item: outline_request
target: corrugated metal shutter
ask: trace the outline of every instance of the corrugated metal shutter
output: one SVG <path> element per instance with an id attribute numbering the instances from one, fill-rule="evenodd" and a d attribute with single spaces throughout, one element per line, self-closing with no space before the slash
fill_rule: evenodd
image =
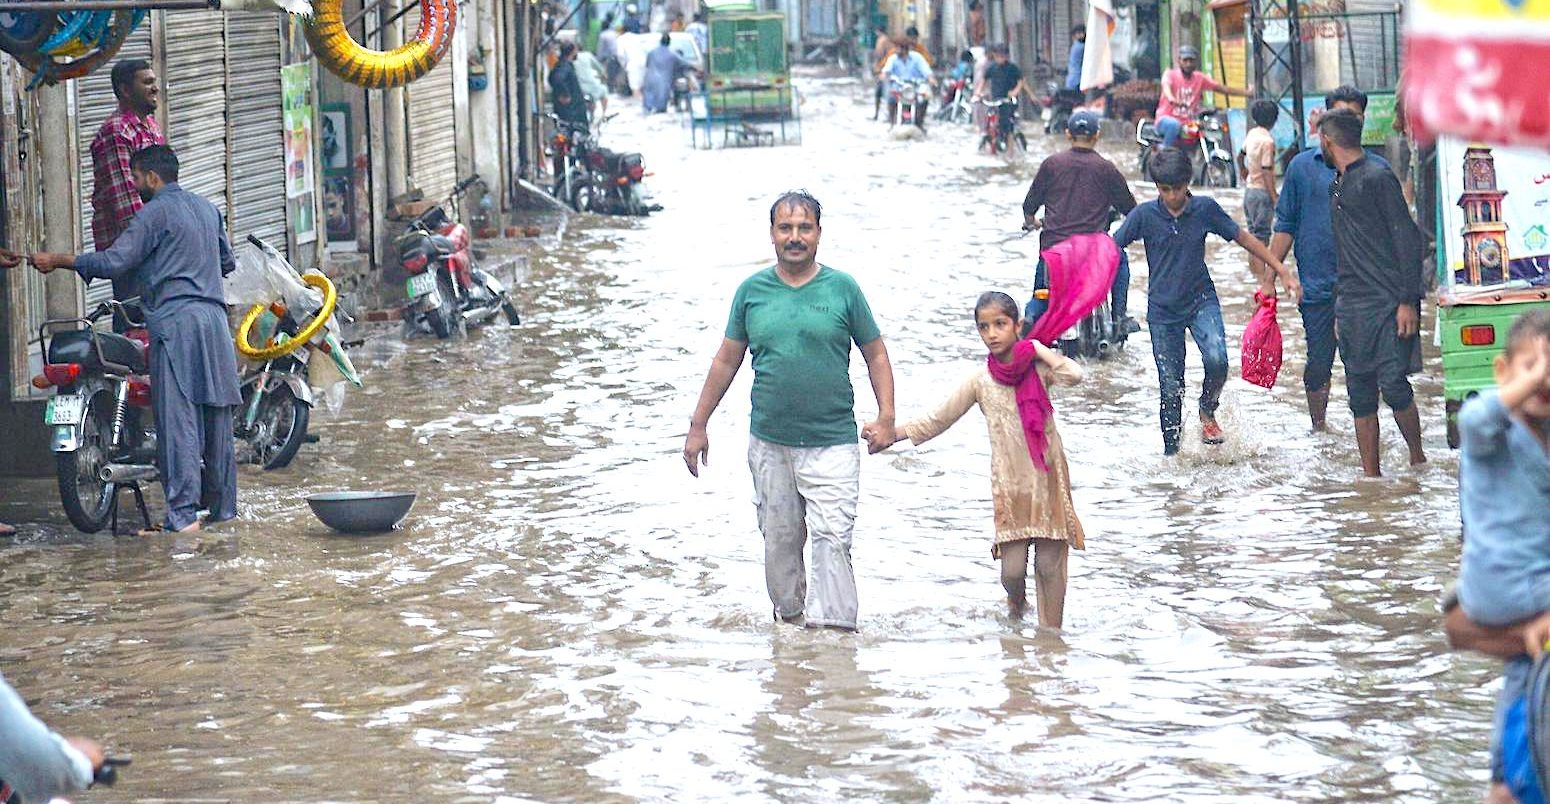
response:
<path id="1" fill-rule="evenodd" d="M 179 156 L 179 183 L 184 189 L 204 197 L 225 214 L 227 210 L 227 79 L 224 55 L 226 14 L 212 11 L 177 11 L 164 14 L 164 69 L 160 77 L 165 87 L 167 112 L 166 131 L 169 144 Z"/>
<path id="2" fill-rule="evenodd" d="M 438 200 L 448 195 L 457 181 L 456 140 L 452 58 L 449 53 L 432 71 L 405 87 L 410 125 L 409 136 L 409 169 L 413 184 L 422 191 L 426 199 Z M 418 5 L 415 11 L 405 15 L 404 24 L 408 33 L 417 30 L 419 20 Z"/>
<path id="3" fill-rule="evenodd" d="M 285 166 L 280 74 L 281 60 L 280 18 L 275 14 L 233 13 L 227 17 L 227 118 L 230 124 L 231 211 L 227 219 L 233 241 L 240 242 L 253 233 L 283 253 L 287 252 Z"/>
<path id="4" fill-rule="evenodd" d="M 837 0 L 806 0 L 805 7 L 806 15 L 804 21 L 805 32 L 808 36 L 820 38 L 833 38 L 839 36 L 839 12 Z"/>
<path id="5" fill-rule="evenodd" d="M 1070 32 L 1072 25 L 1079 21 L 1085 20 L 1085 16 L 1079 19 L 1075 15 L 1079 13 L 1085 14 L 1085 5 L 1078 7 L 1069 0 L 1053 0 L 1053 30 L 1052 35 L 1053 63 L 1058 79 L 1063 81 L 1071 47 L 1071 39 Z"/>
<path id="6" fill-rule="evenodd" d="M 1391 13 L 1395 11 L 1395 0 L 1346 0 L 1346 12 L 1359 15 L 1346 18 L 1341 42 L 1342 74 L 1343 83 L 1352 84 L 1368 91 L 1391 89 L 1397 84 L 1399 63 L 1399 17 Z M 1391 12 L 1386 15 L 1372 12 Z"/>
<path id="7" fill-rule="evenodd" d="M 110 69 L 102 69 L 84 77 L 72 81 L 76 95 L 76 129 L 80 182 L 81 226 L 83 251 L 89 252 L 95 250 L 91 224 L 93 213 L 91 198 L 94 188 L 94 177 L 90 146 L 103 122 L 117 107 L 117 101 L 112 91 Z M 147 20 L 142 22 L 125 42 L 114 62 L 135 57 L 150 61 L 152 56 L 151 23 Z M 89 310 L 112 296 L 111 282 L 98 280 L 85 287 L 85 306 Z"/>

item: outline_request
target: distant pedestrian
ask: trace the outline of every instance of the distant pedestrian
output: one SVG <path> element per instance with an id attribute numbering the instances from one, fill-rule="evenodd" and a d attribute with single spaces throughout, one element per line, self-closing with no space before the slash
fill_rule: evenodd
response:
<path id="1" fill-rule="evenodd" d="M 1381 476 L 1378 406 L 1380 392 L 1408 446 L 1412 466 L 1425 462 L 1419 414 L 1407 375 L 1420 369 L 1419 316 L 1425 292 L 1422 275 L 1423 243 L 1393 171 L 1368 157 L 1361 144 L 1363 118 L 1349 111 L 1337 110 L 1323 114 L 1317 124 L 1324 159 L 1339 171 L 1331 186 L 1332 222 L 1338 259 L 1338 280 L 1335 309 L 1339 351 L 1345 369 L 1347 390 L 1364 475 Z"/>
<path id="2" fill-rule="evenodd" d="M 986 364 L 972 373 L 932 414 L 902 424 L 894 438 L 921 444 L 943 433 L 973 406 L 979 406 L 989 428 L 994 529 L 991 555 L 1001 561 L 1001 580 L 1008 597 L 1009 615 L 1021 618 L 1027 606 L 1026 583 L 1032 554 L 1039 624 L 1055 628 L 1062 627 L 1069 548 L 1084 549 L 1084 533 L 1072 503 L 1067 460 L 1045 389 L 1052 385 L 1075 385 L 1084 377 L 1081 366 L 1035 339 L 1019 340 L 1021 329 L 1016 301 L 1002 292 L 986 292 L 978 298 L 974 311 L 976 328 L 989 353 Z M 1043 405 L 1024 391 L 1030 382 L 1039 384 Z"/>
<path id="3" fill-rule="evenodd" d="M 685 29 L 694 39 L 702 59 L 709 59 L 708 26 L 704 12 L 700 12 L 695 14 L 692 20 Z"/>
<path id="4" fill-rule="evenodd" d="M 630 94 L 627 86 L 621 86 L 621 83 L 626 84 L 621 56 L 617 46 L 623 27 L 614 23 L 611 12 L 604 20 L 603 29 L 598 37 L 597 57 L 603 64 L 605 71 L 605 82 L 609 89 L 622 95 Z"/>
<path id="5" fill-rule="evenodd" d="M 638 9 L 634 3 L 625 5 L 625 16 L 622 23 L 623 29 L 623 33 L 643 33 L 643 24 L 639 16 Z"/>
<path id="6" fill-rule="evenodd" d="M 1199 402 L 1200 439 L 1209 446 L 1224 443 L 1225 435 L 1215 415 L 1228 372 L 1226 337 L 1219 300 L 1205 261 L 1205 240 L 1210 233 L 1241 246 L 1252 256 L 1269 262 L 1297 298 L 1302 291 L 1295 277 L 1254 237 L 1240 228 L 1212 197 L 1191 195 L 1189 187 L 1193 166 L 1189 156 L 1176 149 L 1163 149 L 1155 154 L 1151 173 L 1160 197 L 1135 207 L 1113 237 L 1120 249 L 1138 240 L 1144 243 L 1149 269 L 1148 322 L 1159 383 L 1161 424 L 1165 455 L 1177 455 L 1181 442 L 1183 397 L 1185 389 L 1185 333 L 1188 329 L 1200 352 L 1205 375 Z"/>
<path id="7" fill-rule="evenodd" d="M 606 114 L 608 102 L 608 93 L 606 85 L 606 70 L 595 56 L 584 49 L 577 48 L 573 62 L 582 92 L 589 104 L 588 114 L 592 120 Z"/>
<path id="8" fill-rule="evenodd" d="M 977 47 L 984 46 L 988 40 L 988 25 L 984 9 L 981 0 L 971 0 L 968 7 L 967 34 L 970 47 Z"/>
<path id="9" fill-rule="evenodd" d="M 92 214 L 93 248 L 98 251 L 107 251 L 144 204 L 136 190 L 129 164 L 131 155 L 142 148 L 165 144 L 166 140 L 155 118 L 159 94 L 157 75 L 149 62 L 139 59 L 126 59 L 115 63 L 109 78 L 118 107 L 100 126 L 90 146 L 93 169 Z M 125 302 L 141 294 L 130 278 L 113 281 L 113 298 Z M 130 326 L 119 312 L 114 313 L 114 328 L 121 332 Z"/>
<path id="10" fill-rule="evenodd" d="M 748 460 L 753 479 L 758 523 L 763 536 L 766 583 L 777 621 L 856 630 L 858 603 L 851 557 L 851 541 L 859 490 L 859 449 L 849 365 L 852 343 L 860 348 L 878 405 L 878 417 L 861 431 L 874 454 L 895 441 L 893 376 L 886 347 L 865 298 L 853 277 L 817 262 L 822 210 L 818 201 L 803 191 L 778 197 L 770 211 L 771 237 L 778 263 L 747 278 L 736 292 L 725 333 L 693 413 L 682 455 L 690 472 L 697 478 L 701 461 L 708 465 L 708 423 L 747 355 L 752 353 L 753 373 Z M 804 546 L 811 537 L 811 584 L 803 558 Z"/>
<path id="11" fill-rule="evenodd" d="M 663 33 L 659 41 L 659 45 L 647 54 L 642 90 L 643 108 L 646 114 L 661 113 L 667 111 L 673 96 L 673 86 L 675 79 L 680 72 L 692 69 L 696 66 L 671 49 L 671 34 Z"/>
<path id="12" fill-rule="evenodd" d="M 1068 56 L 1068 65 L 1063 88 L 1070 90 L 1079 90 L 1085 50 L 1086 27 L 1084 23 L 1079 23 L 1070 28 L 1071 44 Z"/>
<path id="13" fill-rule="evenodd" d="M 561 120 L 581 126 L 587 126 L 590 121 L 590 110 L 574 63 L 577 50 L 576 44 L 569 42 L 561 42 L 558 46 L 558 59 L 548 78 L 554 112 Z"/>
<path id="14" fill-rule="evenodd" d="M 234 347 L 228 323 L 222 277 L 236 267 L 219 210 L 207 200 L 180 188 L 178 156 L 168 146 L 153 146 L 136 152 L 130 161 L 138 192 L 148 201 L 108 251 L 80 255 L 37 253 L 29 258 L 41 273 L 69 267 L 86 279 L 133 277 L 143 286 L 146 321 L 152 344 L 149 354 L 159 467 L 168 507 L 164 527 L 173 531 L 198 531 L 202 525 L 196 514 L 202 508 L 209 510 L 211 524 L 235 518 L 237 489 L 231 410 L 240 403 Z"/>
<path id="15" fill-rule="evenodd" d="M 1337 174 L 1334 165 L 1327 163 L 1320 148 L 1303 150 L 1288 162 L 1277 197 L 1270 252 L 1284 263 L 1295 242 L 1296 267 L 1305 294 L 1298 307 L 1304 327 L 1306 350 L 1303 378 L 1312 431 L 1324 432 L 1336 344 L 1335 320 L 1336 250 L 1331 220 L 1329 187 Z M 1327 110 L 1346 109 L 1362 116 L 1367 104 L 1367 96 L 1355 87 L 1341 86 L 1324 97 Z M 1369 158 L 1384 164 L 1380 158 L 1369 154 Z"/>
<path id="16" fill-rule="evenodd" d="M 1275 170 L 1276 146 L 1271 131 L 1279 115 L 1279 106 L 1269 99 L 1259 99 L 1251 105 L 1250 116 L 1254 124 L 1245 138 L 1241 156 L 1242 164 L 1241 174 L 1245 188 L 1243 204 L 1246 228 L 1260 241 L 1268 245 L 1272 238 L 1272 228 L 1277 199 L 1276 174 Z M 1274 275 L 1266 264 L 1257 259 L 1250 259 L 1250 271 L 1262 281 L 1262 289 L 1270 296 L 1274 296 Z"/>
<path id="17" fill-rule="evenodd" d="M 871 60 L 873 65 L 873 71 L 880 75 L 875 84 L 873 121 L 879 118 L 886 80 L 880 76 L 884 64 L 892 55 L 894 45 L 884 26 L 877 26 L 874 30 L 874 43 Z"/>

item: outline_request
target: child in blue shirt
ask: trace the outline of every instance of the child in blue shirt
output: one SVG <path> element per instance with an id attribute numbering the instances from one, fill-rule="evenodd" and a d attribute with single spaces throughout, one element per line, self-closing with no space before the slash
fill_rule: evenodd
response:
<path id="1" fill-rule="evenodd" d="M 1236 243 L 1271 267 L 1298 300 L 1302 292 L 1297 279 L 1256 237 L 1238 226 L 1213 198 L 1192 196 L 1188 188 L 1194 171 L 1191 159 L 1178 149 L 1159 149 L 1150 161 L 1150 172 L 1160 198 L 1135 206 L 1113 237 L 1121 249 L 1138 239 L 1144 242 L 1149 269 L 1148 323 L 1159 380 L 1161 424 L 1165 455 L 1175 455 L 1180 447 L 1185 354 L 1184 332 L 1188 329 L 1200 351 L 1205 370 L 1205 383 L 1200 397 L 1199 414 L 1204 444 L 1221 444 L 1226 439 L 1214 416 L 1228 372 L 1226 339 L 1219 301 L 1204 259 L 1205 238 L 1209 233 Z"/>
<path id="2" fill-rule="evenodd" d="M 1460 503 L 1465 532 L 1458 588 L 1459 602 L 1469 620 L 1491 628 L 1532 620 L 1523 632 L 1528 656 L 1539 656 L 1550 633 L 1550 311 L 1538 310 L 1520 316 L 1509 331 L 1506 348 L 1495 360 L 1496 392 L 1485 392 L 1465 403 L 1458 416 L 1460 436 Z M 1532 663 L 1526 656 L 1508 661 L 1492 741 L 1492 780 L 1506 785 L 1520 802 L 1542 801 L 1531 767 L 1523 767 L 1521 712 L 1512 712 L 1522 697 Z"/>

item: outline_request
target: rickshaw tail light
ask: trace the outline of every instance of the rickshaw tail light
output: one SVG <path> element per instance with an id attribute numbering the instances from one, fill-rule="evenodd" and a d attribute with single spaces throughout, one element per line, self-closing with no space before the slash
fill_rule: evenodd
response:
<path id="1" fill-rule="evenodd" d="M 72 385 L 78 378 L 82 369 L 81 364 L 72 363 L 45 365 L 41 378 L 45 380 L 45 385 L 38 385 L 38 378 L 34 378 L 33 383 L 35 387 L 44 388 L 51 386 L 65 386 Z"/>
<path id="2" fill-rule="evenodd" d="M 1486 324 L 1463 326 L 1460 331 L 1460 338 L 1463 345 L 1468 346 L 1489 346 L 1494 344 L 1496 339 L 1494 326 Z"/>

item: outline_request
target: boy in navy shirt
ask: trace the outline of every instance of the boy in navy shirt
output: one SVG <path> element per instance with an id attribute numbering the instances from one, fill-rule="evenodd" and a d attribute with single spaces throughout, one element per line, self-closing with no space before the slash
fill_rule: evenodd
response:
<path id="1" fill-rule="evenodd" d="M 1229 371 L 1225 335 L 1219 301 L 1204 259 L 1205 238 L 1210 233 L 1240 245 L 1253 256 L 1269 264 L 1297 300 L 1302 292 L 1297 278 L 1253 235 L 1238 226 L 1213 198 L 1193 196 L 1188 189 L 1193 166 L 1188 156 L 1176 149 L 1162 149 L 1153 159 L 1151 172 L 1160 197 L 1132 210 L 1114 237 L 1121 249 L 1138 239 L 1144 242 L 1149 268 L 1148 323 L 1159 379 L 1161 424 L 1165 456 L 1179 452 L 1184 389 L 1185 331 L 1189 330 L 1201 354 L 1206 376 L 1198 407 L 1204 444 L 1221 444 L 1226 439 L 1214 416 Z"/>

